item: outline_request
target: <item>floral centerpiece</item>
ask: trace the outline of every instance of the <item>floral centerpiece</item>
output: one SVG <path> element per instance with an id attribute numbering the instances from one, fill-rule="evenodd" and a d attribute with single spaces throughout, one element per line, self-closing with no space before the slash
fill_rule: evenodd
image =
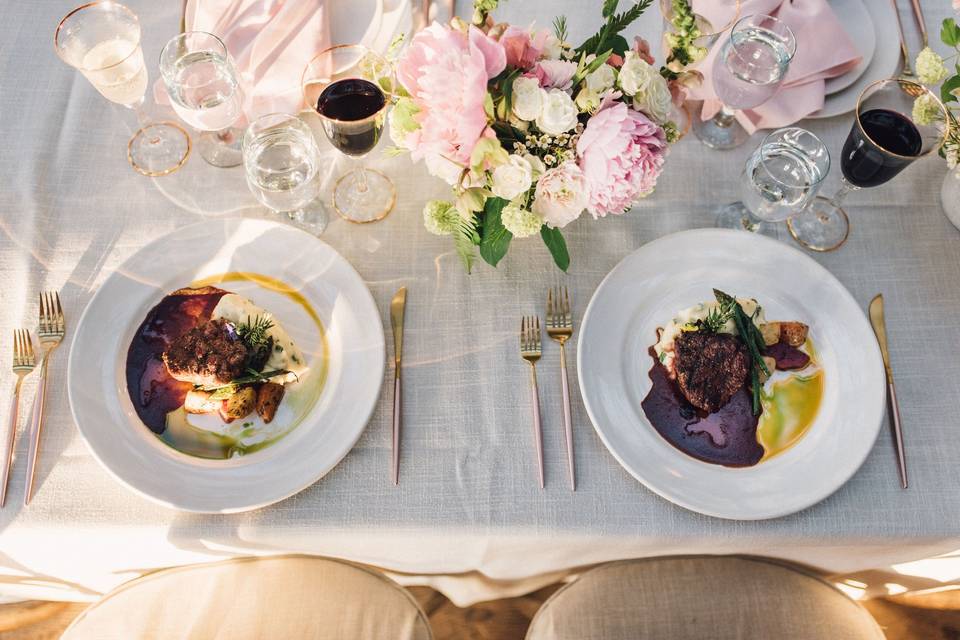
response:
<path id="1" fill-rule="evenodd" d="M 945 107 L 950 129 L 940 151 L 940 155 L 945 158 L 950 169 L 957 170 L 960 176 L 960 125 L 957 114 L 960 110 L 960 44 L 960 28 L 953 17 L 943 20 L 940 36 L 943 43 L 954 49 L 955 53 L 946 60 L 927 46 L 918 55 L 915 62 L 918 81 L 928 85 L 940 85 L 940 97 Z M 924 94 L 917 98 L 914 103 L 912 116 L 918 124 L 929 124 L 942 113 L 933 96 Z M 954 7 L 960 10 L 960 0 L 954 0 Z M 947 67 L 947 62 L 952 63 L 953 69 Z"/>
<path id="2" fill-rule="evenodd" d="M 448 27 L 435 23 L 417 34 L 397 61 L 398 96 L 389 119 L 394 152 L 409 152 L 414 161 L 423 161 L 429 172 L 452 185 L 453 199 L 429 201 L 423 211 L 425 227 L 432 233 L 451 236 L 468 272 L 478 254 L 494 267 L 506 253 L 512 240 L 540 235 L 560 269 L 567 270 L 570 259 L 561 230 L 587 211 L 595 219 L 624 213 L 654 189 L 676 129 L 669 118 L 672 110 L 671 90 L 661 72 L 654 67 L 647 43 L 638 38 L 632 47 L 621 34 L 653 1 L 641 0 L 618 14 L 618 0 L 604 0 L 602 7 L 603 27 L 576 48 L 568 42 L 565 18 L 556 18 L 552 31 L 495 23 L 490 14 L 498 0 L 475 0 L 472 25 L 455 18 Z"/>

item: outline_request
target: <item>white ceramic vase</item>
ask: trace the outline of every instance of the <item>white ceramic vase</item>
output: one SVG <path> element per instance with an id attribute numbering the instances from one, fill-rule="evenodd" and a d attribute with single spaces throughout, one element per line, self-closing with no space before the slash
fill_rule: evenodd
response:
<path id="1" fill-rule="evenodd" d="M 945 176 L 941 190 L 941 202 L 944 213 L 954 226 L 960 229 L 960 173 L 956 170 L 950 170 Z"/>

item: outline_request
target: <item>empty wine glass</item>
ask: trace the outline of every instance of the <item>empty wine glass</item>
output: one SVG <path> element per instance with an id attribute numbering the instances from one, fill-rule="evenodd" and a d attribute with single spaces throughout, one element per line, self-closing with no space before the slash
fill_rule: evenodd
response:
<path id="1" fill-rule="evenodd" d="M 807 215 L 788 221 L 788 229 L 798 243 L 813 251 L 829 251 L 840 247 L 849 235 L 849 219 L 842 207 L 846 195 L 861 188 L 874 187 L 889 181 L 915 160 L 939 149 L 949 134 L 950 122 L 946 109 L 938 97 L 923 85 L 907 80 L 896 78 L 877 81 L 865 88 L 859 97 L 852 126 L 841 153 L 842 186 L 832 198 L 819 197 L 813 202 Z M 925 107 L 918 111 L 914 105 Z"/>
<path id="2" fill-rule="evenodd" d="M 722 208 L 716 221 L 719 227 L 741 229 L 773 236 L 777 235 L 777 223 L 806 214 L 805 210 L 816 195 L 830 168 L 829 152 L 821 140 L 811 132 L 798 127 L 788 127 L 771 132 L 748 159 L 741 175 L 741 201 Z"/>
<path id="3" fill-rule="evenodd" d="M 242 147 L 246 177 L 248 186 L 260 202 L 278 214 L 283 215 L 315 234 L 321 234 L 328 222 L 327 212 L 318 197 L 320 190 L 319 166 L 320 162 L 320 153 L 312 132 L 306 124 L 296 116 L 275 113 L 259 117 L 248 126 L 244 135 Z"/>
<path id="4" fill-rule="evenodd" d="M 765 103 L 777 92 L 787 72 L 797 46 L 794 35 L 789 27 L 774 17 L 759 14 L 744 17 L 732 28 L 730 36 L 714 60 L 712 68 L 713 88 L 722 105 L 720 111 L 710 120 L 695 120 L 693 129 L 698 138 L 709 147 L 717 149 L 731 149 L 745 142 L 749 135 L 735 119 L 735 110 L 750 109 Z"/>
<path id="5" fill-rule="evenodd" d="M 199 31 L 181 33 L 171 39 L 162 50 L 160 58 L 160 69 L 174 110 L 184 122 L 202 132 L 197 145 L 200 155 L 211 165 L 219 167 L 231 167 L 239 165 L 243 161 L 241 149 L 242 130 L 232 127 L 242 116 L 243 96 L 238 73 L 224 43 L 215 35 Z"/>
<path id="6" fill-rule="evenodd" d="M 128 143 L 128 160 L 135 170 L 144 175 L 153 177 L 169 174 L 183 166 L 190 152 L 190 138 L 183 128 L 171 122 L 152 122 L 143 109 L 148 81 L 148 76 L 141 47 L 141 29 L 137 15 L 123 5 L 115 2 L 104 1 L 88 3 L 73 10 L 60 21 L 55 32 L 55 46 L 58 56 L 65 62 L 81 72 L 106 99 L 135 111 L 140 126 Z"/>
<path id="7" fill-rule="evenodd" d="M 368 223 L 383 219 L 392 209 L 396 200 L 396 191 L 390 179 L 384 173 L 363 167 L 362 158 L 375 147 L 381 136 L 389 103 L 387 94 L 393 85 L 391 68 L 384 58 L 360 45 L 341 45 L 323 51 L 310 61 L 303 73 L 302 84 L 305 103 L 320 115 L 324 131 L 333 146 L 343 153 L 359 160 L 357 168 L 340 177 L 335 184 L 333 195 L 334 208 L 340 216 L 351 222 Z"/>

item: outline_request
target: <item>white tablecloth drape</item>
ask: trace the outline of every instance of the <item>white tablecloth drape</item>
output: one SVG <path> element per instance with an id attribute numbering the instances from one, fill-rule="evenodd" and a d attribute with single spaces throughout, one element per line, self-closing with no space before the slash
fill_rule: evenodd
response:
<path id="1" fill-rule="evenodd" d="M 814 257 L 834 273 L 863 305 L 878 291 L 884 292 L 911 474 L 911 489 L 900 490 L 890 438 L 885 430 L 862 469 L 831 498 L 801 513 L 767 522 L 726 522 L 686 511 L 650 493 L 619 466 L 593 431 L 577 392 L 572 402 L 580 486 L 571 494 L 565 480 L 559 375 L 549 358 L 540 369 L 548 488 L 537 490 L 530 440 L 526 371 L 516 352 L 517 317 L 542 309 L 546 286 L 560 280 L 570 286 L 577 321 L 600 280 L 626 253 L 668 232 L 712 225 L 711 207 L 737 199 L 737 176 L 755 141 L 731 153 L 710 152 L 691 137 L 674 146 L 656 192 L 627 216 L 577 222 L 567 233 L 573 262 L 569 275 L 560 277 L 539 240 L 518 241 L 496 271 L 481 264 L 467 277 L 447 239 L 431 236 L 420 225 L 424 200 L 446 196 L 446 186 L 403 158 L 373 160 L 395 178 L 399 192 L 397 210 L 383 222 L 362 227 L 335 220 L 323 236 L 361 272 L 378 302 L 386 325 L 389 298 L 401 283 L 410 288 L 405 349 L 406 426 L 400 487 L 389 483 L 390 403 L 386 393 L 357 447 L 327 477 L 296 496 L 265 509 L 231 516 L 190 515 L 158 507 L 118 485 L 94 460 L 72 423 L 65 390 L 67 343 L 54 357 L 38 492 L 30 508 L 21 507 L 26 442 L 21 429 L 10 504 L 0 512 L 0 595 L 87 600 L 146 570 L 241 555 L 298 552 L 347 558 L 403 574 L 408 582 L 432 582 L 460 603 L 521 591 L 579 566 L 620 558 L 679 553 L 753 553 L 797 560 L 849 578 L 851 587 L 868 586 L 874 592 L 937 587 L 960 578 L 960 363 L 956 355 L 960 312 L 960 233 L 942 216 L 938 196 L 945 166 L 935 158 L 917 162 L 892 183 L 851 196 L 852 235 L 841 251 Z M 71 325 L 111 270 L 150 239 L 208 216 L 262 213 L 243 182 L 242 169 L 214 170 L 194 156 L 180 173 L 153 181 L 135 174 L 124 160 L 130 115 L 107 104 L 80 75 L 60 62 L 51 48 L 52 30 L 71 2 L 42 0 L 5 4 L 0 23 L 0 140 L 0 284 L 0 364 L 7 370 L 11 329 L 35 326 L 37 291 L 59 288 Z M 565 0 L 551 3 L 506 2 L 498 14 L 503 21 L 548 24 L 555 13 L 567 13 L 573 38 L 583 38 L 599 24 L 599 3 Z M 143 21 L 145 55 L 154 62 L 163 43 L 178 28 L 178 3 L 129 0 Z M 806 123 L 838 154 L 850 117 Z M 948 1 L 925 6 L 931 34 L 951 11 Z M 661 22 L 654 8 L 637 29 L 657 42 Z M 1 377 L 5 417 L 13 378 Z M 24 388 L 27 402 L 33 397 L 33 381 Z M 903 23 L 912 25 L 906 2 Z M 839 182 L 835 170 L 826 191 Z"/>

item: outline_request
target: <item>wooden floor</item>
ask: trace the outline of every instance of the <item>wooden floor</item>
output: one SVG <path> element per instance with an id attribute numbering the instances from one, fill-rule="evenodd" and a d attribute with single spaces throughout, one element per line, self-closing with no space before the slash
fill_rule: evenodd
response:
<path id="1" fill-rule="evenodd" d="M 483 603 L 466 608 L 458 608 L 436 591 L 425 587 L 414 587 L 410 589 L 429 616 L 436 640 L 522 640 L 530 620 L 538 608 L 560 585 L 553 585 L 526 596 Z M 884 628 L 888 640 L 960 640 L 960 590 L 929 596 L 871 600 L 864 604 Z M 17 604 L 0 605 L 0 637 L 4 640 L 54 640 L 87 605 L 70 603 L 29 602 Z"/>

